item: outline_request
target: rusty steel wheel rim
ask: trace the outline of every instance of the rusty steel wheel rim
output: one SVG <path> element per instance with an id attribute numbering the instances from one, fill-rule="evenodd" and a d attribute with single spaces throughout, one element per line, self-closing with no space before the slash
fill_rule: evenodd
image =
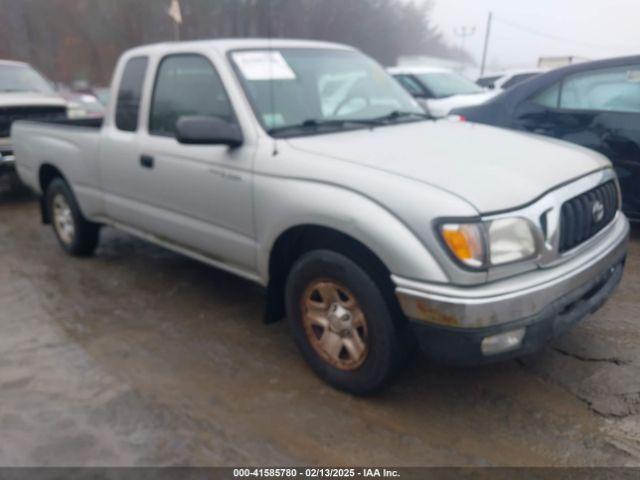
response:
<path id="1" fill-rule="evenodd" d="M 301 300 L 302 316 L 305 331 L 308 339 L 315 352 L 335 368 L 342 370 L 354 370 L 360 367 L 366 359 L 368 354 L 368 331 L 366 318 L 354 295 L 346 288 L 336 281 L 323 279 L 312 282 L 306 289 Z"/>

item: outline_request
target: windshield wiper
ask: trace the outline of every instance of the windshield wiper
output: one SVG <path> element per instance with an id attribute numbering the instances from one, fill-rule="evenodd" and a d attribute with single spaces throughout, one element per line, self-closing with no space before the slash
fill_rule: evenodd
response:
<path id="1" fill-rule="evenodd" d="M 388 114 L 371 120 L 379 123 L 377 124 L 384 124 L 407 118 L 427 119 L 431 119 L 432 117 L 426 113 L 420 112 L 404 111 L 394 110 Z"/>
<path id="2" fill-rule="evenodd" d="M 374 127 L 387 125 L 397 120 L 412 117 L 422 119 L 430 119 L 431 117 L 425 113 L 405 111 L 399 111 L 395 110 L 384 116 L 367 119 L 334 119 L 326 120 L 308 119 L 299 124 L 271 128 L 267 133 L 274 135 L 295 132 L 317 131 L 326 128 L 333 128 L 338 129 L 346 127 L 350 125 L 356 125 Z"/>
<path id="3" fill-rule="evenodd" d="M 351 124 L 356 125 L 374 126 L 381 125 L 377 119 L 340 119 L 326 120 L 308 119 L 299 124 L 285 126 L 272 128 L 268 130 L 268 134 L 281 134 L 290 132 L 307 131 L 317 131 L 323 128 L 335 128 L 340 129 Z"/>

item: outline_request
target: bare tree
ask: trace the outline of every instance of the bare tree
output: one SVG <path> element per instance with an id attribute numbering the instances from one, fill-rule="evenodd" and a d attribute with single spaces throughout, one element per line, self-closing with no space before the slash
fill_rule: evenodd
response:
<path id="1" fill-rule="evenodd" d="M 462 54 L 443 40 L 430 20 L 431 0 L 275 0 L 181 0 L 184 22 L 181 28 L 181 38 L 192 39 L 232 37 L 286 37 L 320 39 L 345 43 L 355 46 L 385 64 L 393 64 L 400 54 L 431 54 L 458 58 Z M 3 27 L 0 31 L 0 57 L 27 60 L 56 81 L 69 83 L 80 78 L 96 84 L 108 84 L 114 64 L 121 52 L 135 45 L 173 40 L 173 29 L 167 11 L 170 0 L 0 0 L 0 10 L 3 15 Z"/>

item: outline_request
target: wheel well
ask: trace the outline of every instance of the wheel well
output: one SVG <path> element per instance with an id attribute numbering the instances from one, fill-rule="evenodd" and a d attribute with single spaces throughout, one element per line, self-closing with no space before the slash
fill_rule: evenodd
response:
<path id="1" fill-rule="evenodd" d="M 271 323 L 282 319 L 285 315 L 285 301 L 284 297 L 286 280 L 291 269 L 297 260 L 303 255 L 313 250 L 324 249 L 333 251 L 344 255 L 354 261 L 368 273 L 381 289 L 391 308 L 397 313 L 396 318 L 403 318 L 395 294 L 390 272 L 384 264 L 367 246 L 350 236 L 333 229 L 314 225 L 306 225 L 292 228 L 283 233 L 277 240 L 272 249 L 269 261 L 269 281 L 265 314 L 265 322 Z"/>
<path id="2" fill-rule="evenodd" d="M 47 206 L 46 205 L 46 192 L 49 186 L 54 179 L 59 178 L 65 179 L 60 170 L 49 164 L 44 164 L 40 167 L 39 174 L 39 184 L 42 194 L 40 197 L 40 205 L 42 220 L 43 224 L 49 224 L 51 221 Z"/>

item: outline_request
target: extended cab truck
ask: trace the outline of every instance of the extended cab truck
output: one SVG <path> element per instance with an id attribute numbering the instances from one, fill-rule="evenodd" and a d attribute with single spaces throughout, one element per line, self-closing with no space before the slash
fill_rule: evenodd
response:
<path id="1" fill-rule="evenodd" d="M 27 64 L 20 62 L 0 60 L 0 176 L 9 175 L 12 181 L 17 179 L 14 168 L 15 160 L 12 146 L 9 138 L 11 125 L 16 119 L 45 118 L 64 118 L 67 114 L 67 105 L 65 100 L 55 92 L 51 84 L 35 70 Z"/>
<path id="2" fill-rule="evenodd" d="M 18 122 L 12 127 L 19 174 L 42 197 L 43 219 L 52 223 L 61 247 L 74 256 L 91 254 L 97 245 L 100 225 L 111 225 L 264 285 L 267 292 L 267 319 L 288 318 L 296 344 L 317 374 L 336 387 L 362 394 L 380 387 L 390 378 L 417 339 L 429 357 L 456 363 L 485 363 L 531 352 L 604 303 L 621 279 L 626 254 L 629 226 L 619 208 L 621 195 L 609 160 L 594 152 L 555 140 L 485 126 L 428 119 L 413 98 L 374 61 L 347 46 L 314 42 L 278 40 L 222 40 L 147 46 L 126 52 L 116 68 L 112 97 L 105 120 L 54 123 Z"/>

